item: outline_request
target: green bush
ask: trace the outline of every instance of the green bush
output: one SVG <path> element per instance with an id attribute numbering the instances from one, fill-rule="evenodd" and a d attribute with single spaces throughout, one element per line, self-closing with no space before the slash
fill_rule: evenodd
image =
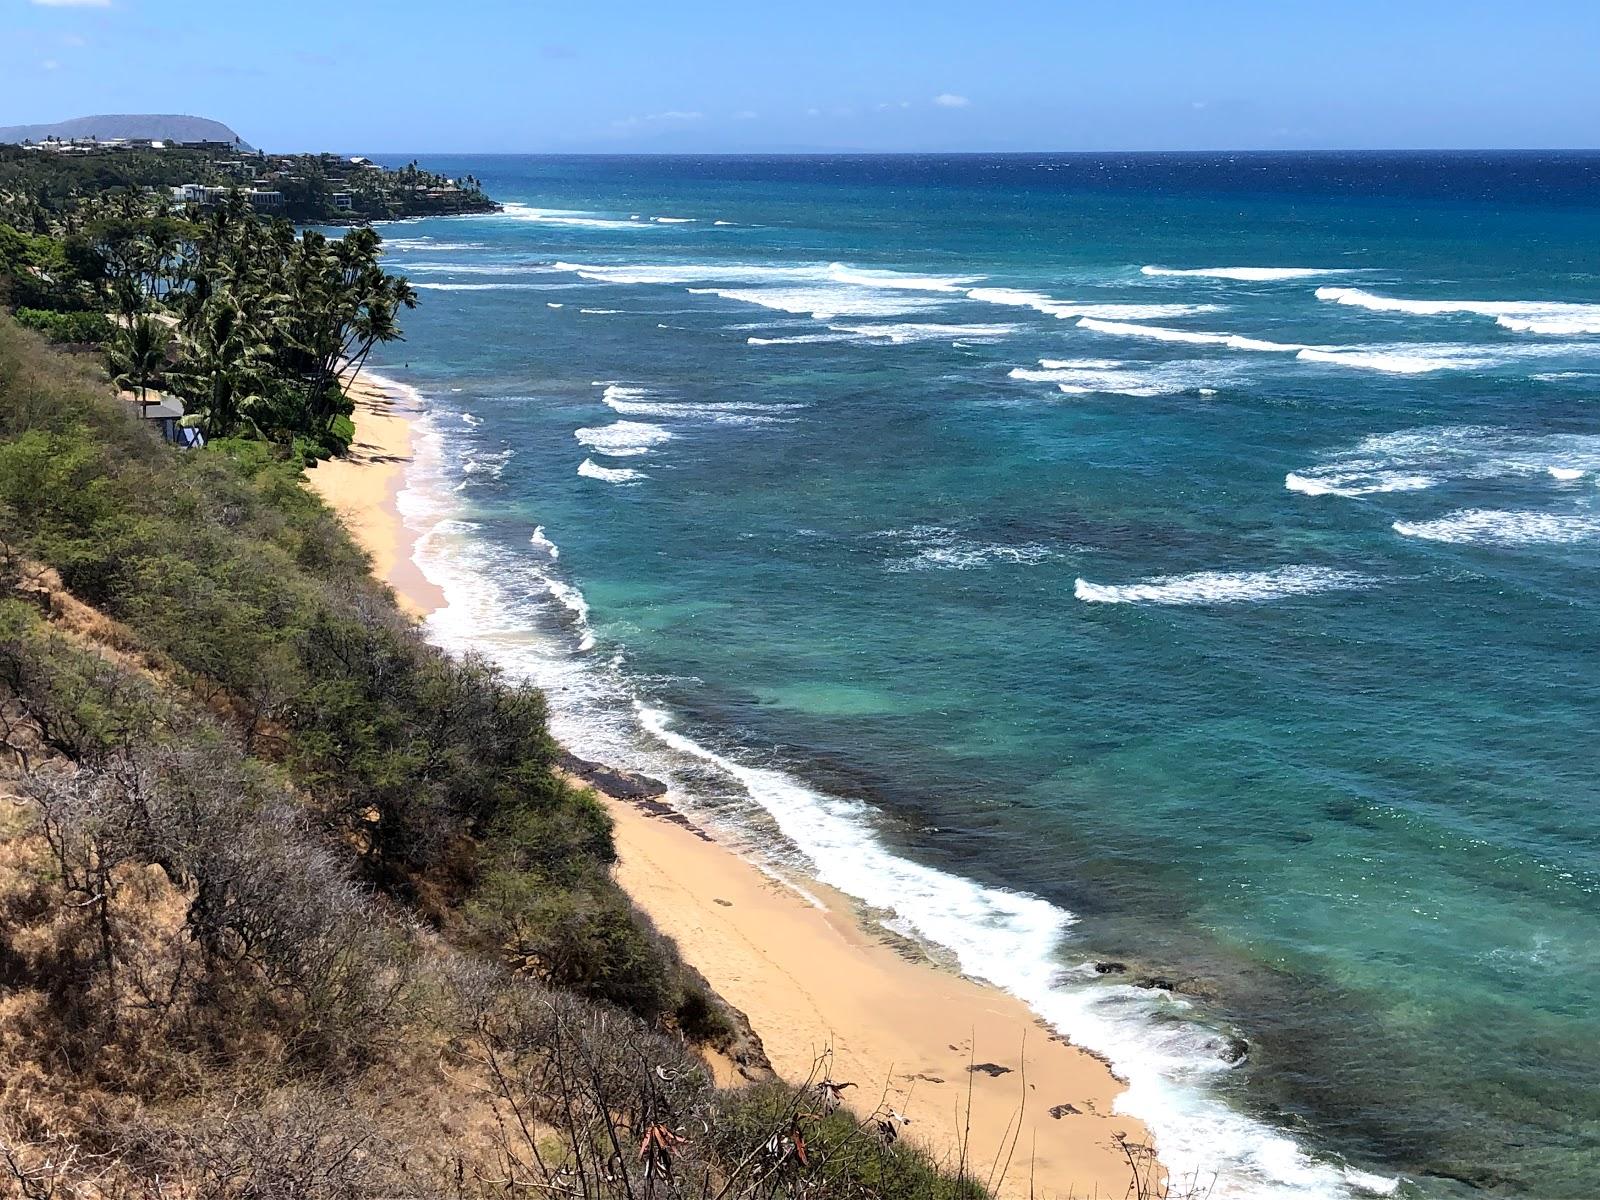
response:
<path id="1" fill-rule="evenodd" d="M 43 333 L 53 341 L 69 343 L 104 343 L 113 336 L 114 326 L 106 314 L 97 312 L 62 312 L 29 308 L 18 308 L 14 314 L 19 324 Z"/>
<path id="2" fill-rule="evenodd" d="M 593 796 L 566 785 L 556 772 L 543 695 L 474 656 L 450 657 L 428 644 L 368 573 L 369 563 L 281 450 L 260 442 L 220 439 L 204 453 L 177 452 L 144 435 L 124 406 L 93 397 L 88 375 L 68 373 L 34 340 L 0 317 L 0 510 L 8 514 L 3 538 L 57 568 L 71 591 L 116 618 L 212 711 L 229 715 L 248 752 L 286 767 L 326 830 L 360 849 L 365 880 L 407 898 L 423 893 L 462 897 L 476 884 L 475 922 L 483 938 L 551 983 L 681 1027 L 713 1029 L 718 1021 L 673 948 L 632 905 L 609 873 L 615 858 L 610 821 Z"/>

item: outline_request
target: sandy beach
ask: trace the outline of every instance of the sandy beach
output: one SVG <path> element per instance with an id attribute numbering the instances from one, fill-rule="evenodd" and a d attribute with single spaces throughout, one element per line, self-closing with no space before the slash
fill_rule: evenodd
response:
<path id="1" fill-rule="evenodd" d="M 857 1084 L 845 1101 L 865 1113 L 881 1102 L 911 1118 L 906 1133 L 954 1162 L 964 1142 L 970 1171 L 1004 1197 L 1121 1197 L 1129 1193 L 1129 1171 L 1117 1134 L 1141 1144 L 1149 1138 L 1139 1121 L 1112 1113 L 1121 1085 L 1104 1062 L 1053 1034 L 1019 1000 L 943 969 L 864 924 L 850 899 L 803 880 L 803 891 L 774 878 L 730 847 L 681 822 L 664 819 L 637 805 L 608 797 L 620 855 L 619 881 L 726 1000 L 747 1013 L 775 1068 L 788 1080 L 805 1080 L 820 1057 L 831 1053 L 830 1077 Z M 394 588 L 406 610 L 421 618 L 445 600 L 413 561 L 414 543 L 396 507 L 412 445 L 404 392 L 370 378 L 357 385 L 356 442 L 349 460 L 319 465 L 307 478 L 372 556 L 375 573 Z"/>

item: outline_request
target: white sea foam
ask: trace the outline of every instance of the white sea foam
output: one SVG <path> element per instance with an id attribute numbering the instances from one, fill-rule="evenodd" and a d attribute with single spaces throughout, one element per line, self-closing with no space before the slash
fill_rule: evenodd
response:
<path id="1" fill-rule="evenodd" d="M 939 276 L 856 267 L 841 263 L 778 264 L 719 261 L 687 261 L 634 264 L 589 264 L 559 261 L 551 265 L 553 270 L 569 272 L 594 281 L 631 285 L 658 284 L 836 284 L 865 289 L 959 293 L 974 277 Z"/>
<path id="2" fill-rule="evenodd" d="M 1309 348 L 1301 344 L 1283 343 L 1251 338 L 1233 333 L 1183 330 L 1085 317 L 1078 320 L 1078 327 L 1108 335 L 1132 338 L 1139 338 L 1180 344 L 1215 345 L 1239 350 L 1267 352 L 1296 353 Z"/>
<path id="3" fill-rule="evenodd" d="M 518 203 L 506 203 L 500 213 L 478 214 L 482 217 L 496 218 L 571 227 L 612 229 L 631 228 L 650 228 L 644 224 L 608 217 L 602 214 L 577 210 L 544 209 Z"/>
<path id="4" fill-rule="evenodd" d="M 851 338 L 886 342 L 897 345 L 925 341 L 942 341 L 960 339 L 970 342 L 984 342 L 1000 340 L 1019 329 L 1017 325 L 996 323 L 980 324 L 894 323 L 877 325 L 829 326 L 833 331 Z"/>
<path id="5" fill-rule="evenodd" d="M 699 219 L 695 218 L 687 218 L 660 216 L 651 217 L 652 221 L 659 224 L 683 224 L 694 223 Z"/>
<path id="6" fill-rule="evenodd" d="M 411 283 L 413 287 L 418 289 L 442 291 L 529 291 L 550 290 L 549 285 L 542 284 L 506 282 L 498 283 L 445 283 L 424 281 Z"/>
<path id="7" fill-rule="evenodd" d="M 498 263 L 494 264 L 480 263 L 467 264 L 444 262 L 405 262 L 399 269 L 408 274 L 420 273 L 425 274 L 439 273 L 494 276 L 511 276 L 531 274 L 550 274 L 552 269 L 543 265 L 520 263 Z"/>
<path id="8" fill-rule="evenodd" d="M 431 252 L 454 252 L 488 248 L 483 243 L 440 241 L 428 235 L 414 238 L 383 238 L 382 248 L 385 252 L 394 251 L 405 253 L 426 251 Z"/>
<path id="9" fill-rule="evenodd" d="M 1147 265 L 1140 268 L 1142 275 L 1157 277 L 1201 277 L 1240 281 L 1263 282 L 1292 280 L 1350 273 L 1350 269 L 1283 267 L 1218 267 L 1178 269 Z"/>
<path id="10" fill-rule="evenodd" d="M 772 286 L 757 288 L 688 288 L 690 294 L 715 296 L 724 299 L 790 313 L 809 315 L 816 320 L 829 320 L 839 317 L 899 316 L 942 306 L 943 300 L 897 293 L 883 289 L 846 284 L 831 284 L 819 286 Z"/>
<path id="11" fill-rule="evenodd" d="M 1292 354 L 1300 361 L 1396 374 L 1417 374 L 1442 370 L 1484 368 L 1519 356 L 1492 348 L 1443 344 L 1385 345 L 1341 347 L 1270 341 L 1228 332 L 1185 330 L 1084 317 L 1077 322 L 1078 327 L 1113 336 L 1145 339 L 1177 344 L 1212 345 L 1249 352 Z"/>
<path id="12" fill-rule="evenodd" d="M 1431 476 L 1392 471 L 1357 471 L 1353 472 L 1315 472 L 1304 474 L 1290 473 L 1285 476 L 1285 486 L 1287 490 L 1313 496 L 1332 495 L 1350 498 L 1374 494 L 1423 490 L 1435 485 L 1438 481 Z"/>
<path id="13" fill-rule="evenodd" d="M 565 307 L 565 304 L 560 302 L 547 302 L 546 307 L 553 309 L 561 309 Z"/>
<path id="14" fill-rule="evenodd" d="M 515 449 L 507 448 L 499 451 L 468 454 L 462 465 L 462 478 L 454 490 L 462 491 L 472 484 L 485 481 L 491 482 L 499 480 L 502 476 L 506 465 L 515 453 Z"/>
<path id="15" fill-rule="evenodd" d="M 581 476 L 615 484 L 623 484 L 637 482 L 648 477 L 643 472 L 629 468 L 609 468 L 598 465 L 591 458 L 587 458 L 579 465 L 577 473 Z"/>
<path id="16" fill-rule="evenodd" d="M 968 298 L 980 302 L 1005 306 L 1026 307 L 1058 319 L 1067 319 L 1084 317 L 1109 320 L 1145 320 L 1168 319 L 1220 311 L 1220 306 L 1209 304 L 1166 303 L 1162 304 L 1074 301 L 1059 300 L 1041 293 L 1011 288 L 974 288 L 965 292 Z"/>
<path id="17" fill-rule="evenodd" d="M 1337 350 L 1309 347 L 1297 351 L 1297 358 L 1303 361 L 1397 374 L 1420 374 L 1452 369 L 1467 369 L 1487 365 L 1484 357 L 1467 350 L 1452 351 L 1449 347 L 1421 346 L 1411 347 Z"/>
<path id="18" fill-rule="evenodd" d="M 544 526 L 540 525 L 535 527 L 529 543 L 546 553 L 551 560 L 557 560 L 560 554 L 558 546 L 546 536 Z"/>
<path id="19" fill-rule="evenodd" d="M 581 315 L 617 315 L 624 310 L 592 308 L 582 308 L 578 310 Z"/>
<path id="20" fill-rule="evenodd" d="M 1194 361 L 1184 361 L 1149 364 L 1097 359 L 1067 360 L 1040 360 L 1040 369 L 1014 368 L 1009 373 L 1010 378 L 1027 382 L 1054 383 L 1062 394 L 1081 395 L 1102 393 L 1139 397 L 1151 397 L 1195 391 L 1208 393 L 1234 373 L 1229 365 Z"/>
<path id="21" fill-rule="evenodd" d="M 1238 603 L 1257 603 L 1332 591 L 1365 589 L 1380 581 L 1357 572 L 1307 565 L 1292 565 L 1268 570 L 1226 572 L 1205 571 L 1189 574 L 1157 577 L 1126 585 L 1097 584 L 1081 578 L 1075 581 L 1074 596 L 1081 601 L 1093 603 L 1211 606 Z"/>
<path id="22" fill-rule="evenodd" d="M 747 344 L 757 346 L 818 344 L 848 342 L 859 340 L 855 334 L 840 332 L 829 332 L 831 333 L 804 334 L 776 337 L 760 337 L 752 335 L 746 338 Z"/>
<path id="23" fill-rule="evenodd" d="M 1081 547 L 1059 547 L 1039 542 L 1017 543 L 991 543 L 968 537 L 951 528 L 937 525 L 919 525 L 904 529 L 889 530 L 872 536 L 898 543 L 914 551 L 911 555 L 891 557 L 883 561 L 884 569 L 891 573 L 949 570 L 965 571 L 1000 565 L 1033 565 L 1059 558 L 1066 549 L 1081 551 Z"/>
<path id="24" fill-rule="evenodd" d="M 1323 287 L 1316 290 L 1317 299 L 1382 312 L 1393 312 L 1421 316 L 1475 315 L 1495 318 L 1498 324 L 1513 331 L 1549 335 L 1573 335 L 1600 334 L 1600 304 L 1538 301 L 1421 300 L 1382 296 L 1357 288 Z"/>
<path id="25" fill-rule="evenodd" d="M 766 424 L 785 419 L 784 414 L 804 408 L 800 404 L 735 401 L 696 402 L 664 398 L 643 388 L 615 383 L 596 382 L 596 386 L 603 386 L 602 402 L 620 415 L 652 417 L 675 421 L 749 425 Z"/>
<path id="26" fill-rule="evenodd" d="M 1417 490 L 1448 480 L 1537 479 L 1543 477 L 1566 482 L 1600 470 L 1600 435 L 1527 433 L 1496 427 L 1460 425 L 1423 427 L 1368 436 L 1348 449 L 1330 454 L 1316 465 L 1293 472 L 1286 478 L 1286 488 L 1312 495 L 1360 496 L 1376 492 Z"/>
<path id="27" fill-rule="evenodd" d="M 659 426 L 632 421 L 619 421 L 606 426 L 580 428 L 574 431 L 574 437 L 583 445 L 611 457 L 622 457 L 642 455 L 674 437 L 670 431 Z"/>
<path id="28" fill-rule="evenodd" d="M 1477 508 L 1459 510 L 1437 519 L 1417 522 L 1395 521 L 1392 527 L 1402 536 L 1446 543 L 1506 547 L 1543 544 L 1568 544 L 1600 540 L 1600 512 L 1591 511 L 1562 513 L 1539 511 L 1510 511 Z"/>

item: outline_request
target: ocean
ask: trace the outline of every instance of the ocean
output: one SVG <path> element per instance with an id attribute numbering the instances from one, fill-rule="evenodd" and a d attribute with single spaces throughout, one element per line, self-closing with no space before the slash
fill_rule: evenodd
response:
<path id="1" fill-rule="evenodd" d="M 419 391 L 427 407 L 401 507 L 449 604 L 429 625 L 442 645 L 476 649 L 548 690 L 556 734 L 579 753 L 668 779 L 694 816 L 859 899 L 868 917 L 1018 996 L 1129 1079 L 1122 1107 L 1150 1124 L 1167 1165 L 1223 1197 L 1592 1196 L 1600 1184 L 1600 597 L 1600 154 L 428 157 L 430 168 L 478 176 L 505 213 L 384 225 L 389 266 L 410 276 L 423 302 L 376 366 Z"/>

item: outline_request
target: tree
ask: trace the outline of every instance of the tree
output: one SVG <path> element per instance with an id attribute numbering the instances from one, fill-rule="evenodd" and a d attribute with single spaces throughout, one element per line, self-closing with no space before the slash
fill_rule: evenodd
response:
<path id="1" fill-rule="evenodd" d="M 199 409 L 207 436 L 230 436 L 246 425 L 259 436 L 262 432 L 252 413 L 264 405 L 265 375 L 272 350 L 230 289 L 216 292 L 200 306 L 184 329 L 184 366 L 178 380 L 184 395 Z"/>
<path id="2" fill-rule="evenodd" d="M 120 328 L 107 348 L 109 365 L 118 388 L 129 388 L 135 392 L 143 414 L 146 408 L 148 388 L 158 380 L 166 365 L 166 358 L 171 339 L 170 333 L 162 323 L 148 314 L 141 314 Z"/>

